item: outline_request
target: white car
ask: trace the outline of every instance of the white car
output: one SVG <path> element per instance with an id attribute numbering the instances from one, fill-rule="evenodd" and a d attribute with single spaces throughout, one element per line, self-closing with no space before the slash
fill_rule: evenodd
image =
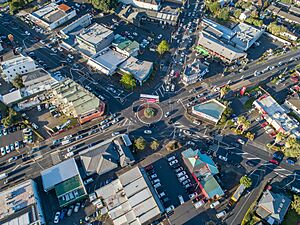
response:
<path id="1" fill-rule="evenodd" d="M 87 85 L 86 84 L 85 89 L 88 89 L 86 90 L 91 91 L 93 89 Z"/>
<path id="2" fill-rule="evenodd" d="M 26 31 L 25 30 L 25 34 L 28 36 L 32 35 L 29 33 L 31 32 Z"/>
<path id="3" fill-rule="evenodd" d="M 60 211 L 56 212 L 54 219 L 54 223 L 57 224 L 59 222 L 60 212 L 58 212 Z"/>
<path id="4" fill-rule="evenodd" d="M 183 171 L 183 167 L 180 167 L 174 170 L 176 171 L 174 172 L 178 173 L 182 171 Z"/>
<path id="5" fill-rule="evenodd" d="M 177 158 L 174 156 L 172 156 L 168 158 L 167 161 L 169 162 L 175 160 Z"/>
<path id="6" fill-rule="evenodd" d="M 184 171 L 182 171 L 178 173 L 177 176 L 178 178 L 184 175 L 186 175 L 186 172 Z"/>
<path id="7" fill-rule="evenodd" d="M 42 44 L 44 44 L 46 43 L 42 40 L 38 41 Z"/>
<path id="8" fill-rule="evenodd" d="M 157 178 L 157 173 L 156 175 L 155 173 L 151 175 L 150 178 L 153 179 Z"/>
<path id="9" fill-rule="evenodd" d="M 76 203 L 75 208 L 74 206 L 74 211 L 76 214 L 79 210 L 81 205 L 80 203 Z"/>
<path id="10" fill-rule="evenodd" d="M 92 178 L 88 178 L 88 179 L 84 181 L 84 185 L 86 185 L 94 181 L 94 179 Z"/>
<path id="11" fill-rule="evenodd" d="M 241 139 L 238 139 L 237 142 L 238 142 L 242 145 L 245 145 L 245 141 Z"/>
<path id="12" fill-rule="evenodd" d="M 38 129 L 38 126 L 34 123 L 32 123 L 32 127 L 35 129 Z"/>
<path id="13" fill-rule="evenodd" d="M 172 166 L 177 163 L 178 163 L 178 160 L 176 159 L 170 162 L 169 163 L 170 166 Z"/>
<path id="14" fill-rule="evenodd" d="M 1 147 L 1 154 L 2 156 L 6 155 L 6 152 L 4 147 Z"/>
<path id="15" fill-rule="evenodd" d="M 56 48 L 61 52 L 64 50 L 60 47 Z"/>
<path id="16" fill-rule="evenodd" d="M 211 204 L 210 203 L 210 208 L 214 208 L 220 204 L 220 203 L 221 202 L 217 201 L 215 202 Z"/>
<path id="17" fill-rule="evenodd" d="M 185 180 L 182 182 L 182 186 L 183 184 L 184 186 L 191 182 L 191 180 L 189 179 Z"/>
<path id="18" fill-rule="evenodd" d="M 184 200 L 182 196 L 180 195 L 179 194 L 178 198 L 180 202 L 180 204 L 183 204 L 184 202 Z"/>
<path id="19" fill-rule="evenodd" d="M 164 116 L 165 118 L 166 116 L 166 118 L 170 116 L 170 112 L 166 112 Z"/>
<path id="20" fill-rule="evenodd" d="M 195 192 L 191 194 L 189 194 L 189 198 L 192 199 L 197 196 L 197 193 Z"/>
<path id="21" fill-rule="evenodd" d="M 179 182 L 182 182 L 186 180 L 187 178 L 188 180 L 188 176 L 186 175 L 183 176 L 179 178 Z"/>
<path id="22" fill-rule="evenodd" d="M 228 159 L 228 158 L 221 155 L 219 155 L 219 159 L 226 162 Z"/>
<path id="23" fill-rule="evenodd" d="M 171 91 L 174 92 L 175 90 L 175 85 L 173 83 L 171 86 Z"/>
<path id="24" fill-rule="evenodd" d="M 226 211 L 225 210 L 221 212 L 217 214 L 216 215 L 216 216 L 218 219 L 225 216 L 226 215 Z"/>
<path id="25" fill-rule="evenodd" d="M 176 208 L 172 205 L 170 206 L 169 207 L 165 209 L 166 213 L 168 213 L 174 210 Z"/>
<path id="26" fill-rule="evenodd" d="M 50 49 L 52 48 L 52 45 L 50 44 L 46 44 L 46 47 Z"/>
<path id="27" fill-rule="evenodd" d="M 160 40 L 163 36 L 162 34 L 159 34 L 157 38 Z"/>
<path id="28" fill-rule="evenodd" d="M 57 50 L 55 48 L 51 48 L 51 52 L 52 51 L 55 53 L 57 53 Z"/>
<path id="29" fill-rule="evenodd" d="M 152 134 L 152 131 L 150 130 L 144 130 L 144 133 L 147 134 Z"/>
<path id="30" fill-rule="evenodd" d="M 71 59 L 75 59 L 73 58 L 75 57 L 70 54 L 68 54 L 68 57 Z"/>

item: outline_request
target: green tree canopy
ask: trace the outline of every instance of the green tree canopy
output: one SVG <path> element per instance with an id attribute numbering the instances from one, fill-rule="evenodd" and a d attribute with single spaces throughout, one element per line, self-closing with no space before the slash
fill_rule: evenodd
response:
<path id="1" fill-rule="evenodd" d="M 136 149 L 140 150 L 144 150 L 146 146 L 146 140 L 142 137 L 137 138 L 134 142 L 134 145 Z"/>
<path id="2" fill-rule="evenodd" d="M 23 81 L 21 76 L 19 75 L 17 75 L 12 81 L 13 86 L 17 88 L 18 89 L 20 89 L 24 87 Z"/>
<path id="3" fill-rule="evenodd" d="M 3 123 L 4 127 L 8 127 L 14 123 L 15 122 L 17 113 L 12 109 L 10 108 L 9 107 L 8 114 L 6 117 L 2 118 L 1 122 Z"/>
<path id="4" fill-rule="evenodd" d="M 126 88 L 130 88 L 132 89 L 136 87 L 136 81 L 133 76 L 134 75 L 126 73 L 124 74 L 123 74 L 120 80 L 120 81 Z"/>
<path id="5" fill-rule="evenodd" d="M 169 45 L 167 41 L 166 40 L 162 40 L 158 46 L 157 48 L 157 52 L 161 55 L 165 54 L 164 53 L 169 51 Z"/>
<path id="6" fill-rule="evenodd" d="M 224 7 L 222 8 L 221 8 L 217 14 L 218 14 L 217 17 L 219 19 L 225 21 L 227 21 L 229 18 L 230 9 L 228 7 Z"/>
<path id="7" fill-rule="evenodd" d="M 116 1 L 114 0 L 91 0 L 91 2 L 94 8 L 106 12 L 115 7 L 116 3 Z"/>
<path id="8" fill-rule="evenodd" d="M 226 85 L 220 89 L 220 98 L 223 98 L 230 90 L 230 89 L 229 85 Z"/>
<path id="9" fill-rule="evenodd" d="M 245 175 L 246 176 L 241 177 L 240 182 L 240 184 L 242 184 L 247 188 L 251 187 L 252 185 L 252 179 Z"/>
<path id="10" fill-rule="evenodd" d="M 240 16 L 242 12 L 241 9 L 236 9 L 234 12 L 234 17 L 238 19 Z"/>
<path id="11" fill-rule="evenodd" d="M 215 2 L 206 2 L 206 5 L 211 13 L 215 15 L 217 14 L 220 9 L 220 3 L 217 1 L 213 1 Z"/>
<path id="12" fill-rule="evenodd" d="M 274 23 L 270 23 L 267 28 L 267 29 L 271 34 L 275 35 L 279 35 L 283 32 L 286 32 L 287 30 L 287 28 L 281 25 L 277 25 L 276 22 L 272 22 Z"/>
<path id="13" fill-rule="evenodd" d="M 157 150 L 159 146 L 159 142 L 157 140 L 153 140 L 150 145 L 150 148 L 155 151 L 156 150 Z"/>
<path id="14" fill-rule="evenodd" d="M 286 141 L 285 144 L 284 152 L 286 156 L 290 157 L 294 157 L 299 158 L 300 156 L 300 145 L 299 141 L 296 140 L 296 138 L 290 136 Z"/>
<path id="15" fill-rule="evenodd" d="M 294 195 L 294 198 L 291 204 L 291 207 L 296 211 L 299 216 L 300 214 L 300 196 L 296 195 Z"/>

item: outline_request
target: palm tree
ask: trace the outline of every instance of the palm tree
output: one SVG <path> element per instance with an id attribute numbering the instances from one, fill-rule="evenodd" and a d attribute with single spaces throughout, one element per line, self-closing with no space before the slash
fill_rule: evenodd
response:
<path id="1" fill-rule="evenodd" d="M 249 129 L 251 125 L 251 122 L 249 120 L 245 120 L 243 124 L 242 125 L 242 133 L 243 135 L 244 131 Z"/>
<path id="2" fill-rule="evenodd" d="M 237 126 L 236 130 L 237 132 L 238 128 L 244 124 L 246 120 L 246 117 L 244 116 L 239 116 L 237 120 Z"/>
<path id="3" fill-rule="evenodd" d="M 273 145 L 274 145 L 282 141 L 284 138 L 285 137 L 283 133 L 281 132 L 280 132 L 276 134 L 275 140 Z"/>

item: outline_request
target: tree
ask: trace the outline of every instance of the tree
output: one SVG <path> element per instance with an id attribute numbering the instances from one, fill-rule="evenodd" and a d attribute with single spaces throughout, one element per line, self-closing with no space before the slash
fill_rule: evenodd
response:
<path id="1" fill-rule="evenodd" d="M 230 89 L 229 85 L 226 85 L 220 89 L 220 98 L 223 98 L 230 90 Z"/>
<path id="2" fill-rule="evenodd" d="M 291 204 L 291 207 L 296 211 L 299 216 L 300 214 L 300 196 L 296 195 L 294 195 L 294 198 Z"/>
<path id="3" fill-rule="evenodd" d="M 285 135 L 281 132 L 280 132 L 276 134 L 275 140 L 273 145 L 274 145 L 280 142 L 284 139 Z"/>
<path id="4" fill-rule="evenodd" d="M 229 19 L 229 15 L 230 11 L 228 7 L 223 7 L 218 13 L 217 18 L 221 20 L 226 21 Z"/>
<path id="5" fill-rule="evenodd" d="M 21 76 L 19 75 L 17 75 L 12 81 L 13 86 L 17 88 L 18 89 L 20 89 L 24 87 L 23 81 Z"/>
<path id="6" fill-rule="evenodd" d="M 9 114 L 0 121 L 3 123 L 4 127 L 8 127 L 14 123 L 15 121 L 15 117 L 17 114 L 13 109 L 9 108 L 8 113 Z"/>
<path id="7" fill-rule="evenodd" d="M 142 137 L 140 137 L 134 141 L 134 145 L 136 149 L 137 148 L 139 150 L 144 150 L 146 146 L 146 140 Z"/>
<path id="8" fill-rule="evenodd" d="M 136 85 L 136 81 L 133 76 L 134 75 L 126 73 L 122 75 L 120 82 L 127 88 L 131 88 L 133 90 L 134 87 L 135 89 Z"/>
<path id="9" fill-rule="evenodd" d="M 238 19 L 239 19 L 240 16 L 242 12 L 241 9 L 238 9 L 234 11 L 234 17 Z"/>
<path id="10" fill-rule="evenodd" d="M 169 45 L 167 41 L 166 40 L 162 40 L 158 46 L 157 48 L 157 52 L 161 55 L 165 54 L 164 53 L 169 51 Z"/>
<path id="11" fill-rule="evenodd" d="M 150 148 L 155 151 L 156 150 L 157 150 L 159 146 L 159 142 L 157 140 L 153 140 L 150 145 Z"/>
<path id="12" fill-rule="evenodd" d="M 115 6 L 116 3 L 115 0 L 91 0 L 91 2 L 94 8 L 99 9 L 105 12 L 109 11 L 111 9 Z"/>
<path id="13" fill-rule="evenodd" d="M 241 177 L 240 182 L 240 184 L 243 184 L 246 188 L 250 188 L 252 185 L 252 179 L 245 175 L 246 176 Z"/>
<path id="14" fill-rule="evenodd" d="M 292 148 L 296 143 L 297 142 L 295 137 L 289 136 L 286 141 L 285 144 L 285 149 Z"/>
<path id="15" fill-rule="evenodd" d="M 283 32 L 286 32 L 287 30 L 287 28 L 281 25 L 277 25 L 276 22 L 272 22 L 274 23 L 270 23 L 267 28 L 267 29 L 271 34 L 275 35 L 279 35 Z"/>
<path id="16" fill-rule="evenodd" d="M 153 108 L 149 107 L 147 107 L 144 111 L 144 116 L 148 118 L 154 117 L 155 116 L 155 112 Z"/>
<path id="17" fill-rule="evenodd" d="M 210 12 L 215 15 L 219 12 L 220 8 L 220 3 L 217 1 L 213 2 L 207 3 L 206 4 Z"/>
<path id="18" fill-rule="evenodd" d="M 242 133 L 243 135 L 244 131 L 249 129 L 251 125 L 251 122 L 249 120 L 245 120 L 242 125 Z"/>

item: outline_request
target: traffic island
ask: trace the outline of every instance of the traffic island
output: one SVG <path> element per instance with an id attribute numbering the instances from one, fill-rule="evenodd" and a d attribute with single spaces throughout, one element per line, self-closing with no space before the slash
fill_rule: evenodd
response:
<path id="1" fill-rule="evenodd" d="M 154 123 L 160 121 L 163 115 L 163 111 L 161 107 L 158 104 L 154 103 L 147 102 L 140 105 L 137 110 L 136 115 L 140 122 L 144 123 L 145 124 L 149 124 Z"/>

